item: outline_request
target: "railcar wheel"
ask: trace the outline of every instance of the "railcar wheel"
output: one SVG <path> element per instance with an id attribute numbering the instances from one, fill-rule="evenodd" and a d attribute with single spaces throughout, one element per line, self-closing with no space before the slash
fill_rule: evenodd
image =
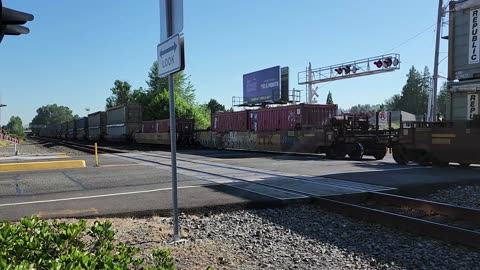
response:
<path id="1" fill-rule="evenodd" d="M 406 165 L 408 162 L 409 161 L 404 151 L 401 147 L 394 147 L 392 151 L 392 156 L 396 163 L 400 165 Z"/>
<path id="2" fill-rule="evenodd" d="M 379 150 L 375 151 L 373 155 L 376 160 L 380 160 L 384 159 L 384 156 L 385 158 L 387 152 L 386 148 L 382 150 Z"/>
<path id="3" fill-rule="evenodd" d="M 353 152 L 348 153 L 350 159 L 355 160 L 362 160 L 364 154 L 364 150 L 363 146 L 359 143 L 357 143 L 352 151 Z"/>

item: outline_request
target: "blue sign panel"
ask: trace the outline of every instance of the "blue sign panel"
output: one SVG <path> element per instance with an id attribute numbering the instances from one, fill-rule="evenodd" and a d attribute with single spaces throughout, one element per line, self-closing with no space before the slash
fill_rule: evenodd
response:
<path id="1" fill-rule="evenodd" d="M 258 71 L 243 75 L 243 92 L 244 102 L 248 104 L 258 104 L 264 102 L 271 102 L 276 101 L 281 99 L 281 79 L 280 66 L 276 66 L 270 68 Z"/>

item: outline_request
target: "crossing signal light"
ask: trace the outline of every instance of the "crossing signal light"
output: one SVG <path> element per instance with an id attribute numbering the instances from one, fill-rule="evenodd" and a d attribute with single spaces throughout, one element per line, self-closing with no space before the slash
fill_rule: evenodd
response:
<path id="1" fill-rule="evenodd" d="M 2 6 L 2 0 L 0 0 L 0 43 L 5 35 L 14 35 L 29 34 L 29 28 L 22 26 L 24 24 L 34 19 L 34 15 L 26 13 L 7 8 Z"/>
<path id="2" fill-rule="evenodd" d="M 383 61 L 384 67 L 388 67 L 387 68 L 391 66 L 392 64 L 393 63 L 391 58 L 389 57 L 387 58 Z"/>
<path id="3" fill-rule="evenodd" d="M 340 67 L 339 67 L 336 69 L 333 70 L 337 72 L 337 74 L 339 74 L 339 75 L 343 73 L 343 69 Z"/>
<path id="4" fill-rule="evenodd" d="M 349 74 L 351 70 L 350 66 L 346 66 L 343 68 L 345 72 L 345 74 Z"/>
<path id="5" fill-rule="evenodd" d="M 355 74 L 357 72 L 358 68 L 355 66 L 353 66 L 351 71 L 353 71 L 351 72 Z"/>
<path id="6" fill-rule="evenodd" d="M 377 68 L 381 68 L 383 65 L 382 61 L 380 60 L 376 61 L 373 63 L 375 64 Z"/>
<path id="7" fill-rule="evenodd" d="M 399 66 L 397 65 L 401 62 L 395 57 L 393 60 L 393 66 Z"/>

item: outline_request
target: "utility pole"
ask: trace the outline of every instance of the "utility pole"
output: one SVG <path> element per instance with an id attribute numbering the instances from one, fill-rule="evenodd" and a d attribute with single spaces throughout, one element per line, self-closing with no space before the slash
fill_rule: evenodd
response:
<path id="1" fill-rule="evenodd" d="M 434 60 L 433 83 L 433 91 L 430 92 L 429 100 L 428 117 L 428 121 L 436 121 L 436 108 L 438 81 L 439 50 L 440 44 L 442 21 L 443 13 L 443 1 L 439 0 L 437 19 L 436 37 L 435 52 Z"/>

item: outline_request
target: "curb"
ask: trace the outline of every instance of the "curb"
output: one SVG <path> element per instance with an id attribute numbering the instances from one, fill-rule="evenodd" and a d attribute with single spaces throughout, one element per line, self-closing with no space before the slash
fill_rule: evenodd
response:
<path id="1" fill-rule="evenodd" d="M 51 170 L 56 169 L 79 168 L 83 168 L 87 166 L 84 160 L 69 160 L 67 161 L 55 161 L 33 162 L 9 163 L 0 164 L 0 172 L 26 171 L 35 170 Z"/>

